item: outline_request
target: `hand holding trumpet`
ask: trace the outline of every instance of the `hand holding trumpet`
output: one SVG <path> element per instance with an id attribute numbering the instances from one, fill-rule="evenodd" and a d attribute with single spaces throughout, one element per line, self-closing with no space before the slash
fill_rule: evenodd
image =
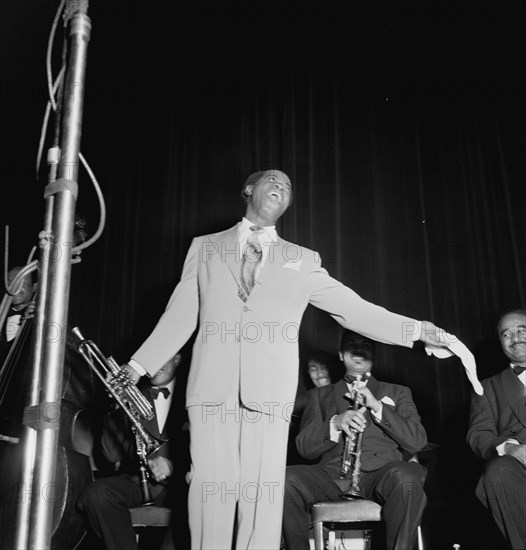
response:
<path id="1" fill-rule="evenodd" d="M 367 422 L 365 417 L 366 407 L 364 406 L 356 410 L 350 409 L 334 417 L 334 424 L 337 429 L 344 432 L 348 436 L 352 436 L 351 431 L 363 432 L 366 426 Z"/>
<path id="2" fill-rule="evenodd" d="M 350 430 L 361 432 L 365 429 L 367 422 L 365 415 L 366 410 L 369 409 L 376 413 L 380 411 L 381 407 L 381 403 L 377 400 L 368 387 L 362 386 L 354 390 L 353 394 L 346 392 L 345 397 L 352 401 L 355 395 L 362 405 L 356 410 L 349 409 L 335 417 L 334 420 L 336 428 L 343 431 L 350 436 Z"/>
<path id="3" fill-rule="evenodd" d="M 168 459 L 162 456 L 157 456 L 147 459 L 148 467 L 152 476 L 156 482 L 161 483 L 165 482 L 172 474 L 173 470 L 172 462 Z"/>

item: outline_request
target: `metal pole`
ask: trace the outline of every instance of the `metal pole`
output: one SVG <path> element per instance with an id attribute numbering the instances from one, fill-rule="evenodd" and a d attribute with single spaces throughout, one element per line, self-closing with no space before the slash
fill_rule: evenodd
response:
<path id="1" fill-rule="evenodd" d="M 32 345 L 32 373 L 30 399 L 24 413 L 24 464 L 19 489 L 15 546 L 21 550 L 48 550 L 51 544 L 51 530 L 56 487 L 56 464 L 59 438 L 60 412 L 71 272 L 71 257 L 77 188 L 87 50 L 92 25 L 86 13 L 87 2 L 70 5 L 69 37 L 70 45 L 63 100 L 60 151 L 55 151 L 59 162 L 50 171 L 49 181 L 45 191 L 45 212 L 44 229 L 39 236 L 39 260 L 38 291 Z"/>

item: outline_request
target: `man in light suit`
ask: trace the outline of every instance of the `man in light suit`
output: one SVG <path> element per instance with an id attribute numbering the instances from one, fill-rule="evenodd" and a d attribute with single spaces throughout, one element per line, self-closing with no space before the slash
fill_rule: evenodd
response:
<path id="1" fill-rule="evenodd" d="M 484 461 L 484 471 L 477 485 L 476 494 L 480 501 L 488 508 L 510 547 L 514 549 L 526 549 L 526 335 L 526 311 L 516 310 L 503 314 L 498 323 L 498 334 L 502 349 L 510 361 L 510 365 L 503 371 L 482 381 L 484 392 L 482 396 L 472 394 L 470 418 L 467 440 L 475 455 Z"/>
<path id="2" fill-rule="evenodd" d="M 144 374 L 153 375 L 162 364 L 182 347 L 198 328 L 187 385 L 186 400 L 190 425 L 192 476 L 189 492 L 189 520 L 193 549 L 244 549 L 277 550 L 280 544 L 283 492 L 289 424 L 298 380 L 298 336 L 301 319 L 308 303 L 326 311 L 343 326 L 382 342 L 409 347 L 418 339 L 433 345 L 447 347 L 449 335 L 432 324 L 396 314 L 364 300 L 352 290 L 329 276 L 316 252 L 284 240 L 276 233 L 275 224 L 293 200 L 290 177 L 278 170 L 266 170 L 249 175 L 242 189 L 242 196 L 246 202 L 245 218 L 233 227 L 223 232 L 194 238 L 187 255 L 181 277 L 157 326 L 124 367 L 135 381 Z M 245 254 L 251 247 L 249 236 L 258 233 L 262 251 L 254 261 L 254 288 L 249 288 L 244 274 Z"/>
<path id="3" fill-rule="evenodd" d="M 287 467 L 283 524 L 283 532 L 287 550 L 309 550 L 310 509 L 316 501 L 340 500 L 340 495 L 351 487 L 357 495 L 373 500 L 382 505 L 382 516 L 386 526 L 386 550 L 413 550 L 417 539 L 417 530 L 427 501 L 423 488 L 427 471 L 417 462 L 405 460 L 420 451 L 428 441 L 409 388 L 380 381 L 371 375 L 374 359 L 374 341 L 351 331 L 344 331 L 340 347 L 340 357 L 346 368 L 345 378 L 335 383 L 309 391 L 307 403 L 296 440 L 299 452 L 304 458 L 319 461 L 312 465 L 293 465 Z M 340 480 L 343 450 L 346 437 L 355 437 L 362 432 L 360 467 L 355 469 L 351 462 L 344 479 Z M 362 404 L 358 409 L 350 408 L 347 397 L 358 398 Z M 362 378 L 368 375 L 366 383 Z"/>

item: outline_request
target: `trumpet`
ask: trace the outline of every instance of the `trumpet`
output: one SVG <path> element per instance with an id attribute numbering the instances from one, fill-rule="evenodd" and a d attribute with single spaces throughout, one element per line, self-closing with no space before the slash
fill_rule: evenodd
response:
<path id="1" fill-rule="evenodd" d="M 90 340 L 85 340 L 78 327 L 74 327 L 71 331 L 76 348 L 85 360 L 102 381 L 106 388 L 124 410 L 127 410 L 135 416 L 144 418 L 150 421 L 154 416 L 154 412 L 151 405 L 145 397 L 131 381 L 127 372 L 120 367 L 112 356 L 106 358 L 95 344 Z M 96 367 L 96 363 L 104 371 L 105 375 Z M 107 374 L 111 374 L 111 383 L 107 379 Z"/>
<path id="2" fill-rule="evenodd" d="M 352 500 L 365 498 L 362 494 L 359 486 L 361 459 L 361 452 L 363 433 L 351 428 L 351 436 L 345 436 L 340 473 L 340 478 L 344 479 L 350 471 L 351 473 L 351 483 L 348 490 L 340 494 L 340 498 L 344 500 Z M 357 387 L 356 383 L 362 381 L 362 375 L 357 375 L 355 386 L 353 402 L 349 410 L 357 411 L 363 404 L 363 398 L 356 391 Z M 364 373 L 364 385 L 366 385 L 370 376 L 370 372 Z"/>
<path id="3" fill-rule="evenodd" d="M 140 485 L 142 496 L 142 505 L 149 505 L 154 503 L 148 482 L 148 458 L 154 454 L 160 447 L 161 443 L 147 432 L 140 422 L 141 417 L 150 420 L 154 418 L 153 407 L 142 393 L 131 381 L 126 371 L 122 370 L 112 356 L 106 358 L 93 342 L 84 338 L 78 327 L 74 327 L 71 331 L 76 348 L 104 385 L 109 393 L 116 401 L 131 422 L 131 427 L 136 439 L 136 447 L 140 465 Z M 112 377 L 110 383 L 106 377 L 109 373 Z"/>

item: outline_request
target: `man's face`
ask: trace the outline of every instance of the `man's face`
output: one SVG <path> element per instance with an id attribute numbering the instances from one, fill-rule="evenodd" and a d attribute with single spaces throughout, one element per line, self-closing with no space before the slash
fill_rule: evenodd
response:
<path id="1" fill-rule="evenodd" d="M 525 365 L 526 361 L 526 315 L 519 313 L 511 313 L 504 316 L 499 323 L 499 337 L 503 351 L 513 364 Z"/>
<path id="2" fill-rule="evenodd" d="M 290 204 L 292 195 L 291 182 L 287 175 L 278 170 L 270 170 L 265 172 L 255 184 L 245 191 L 250 194 L 250 198 L 247 208 L 247 217 L 254 222 L 258 221 L 262 225 L 274 225 L 276 222 L 286 210 Z"/>
<path id="3" fill-rule="evenodd" d="M 363 375 L 368 372 L 372 369 L 372 359 L 367 359 L 362 355 L 358 355 L 354 350 L 350 349 L 340 353 L 340 358 L 343 362 L 346 369 L 346 374 L 355 377 L 359 375 Z"/>
<path id="4" fill-rule="evenodd" d="M 315 387 L 320 387 L 325 386 L 331 383 L 328 367 L 322 363 L 311 358 L 308 362 L 308 373 Z"/>
<path id="5" fill-rule="evenodd" d="M 12 306 L 24 306 L 28 304 L 32 298 L 33 290 L 32 284 L 29 275 L 23 279 L 23 280 L 19 291 L 14 294 L 12 298 Z M 10 272 L 8 275 L 8 279 L 9 285 L 18 273 L 18 271 L 14 272 Z"/>

